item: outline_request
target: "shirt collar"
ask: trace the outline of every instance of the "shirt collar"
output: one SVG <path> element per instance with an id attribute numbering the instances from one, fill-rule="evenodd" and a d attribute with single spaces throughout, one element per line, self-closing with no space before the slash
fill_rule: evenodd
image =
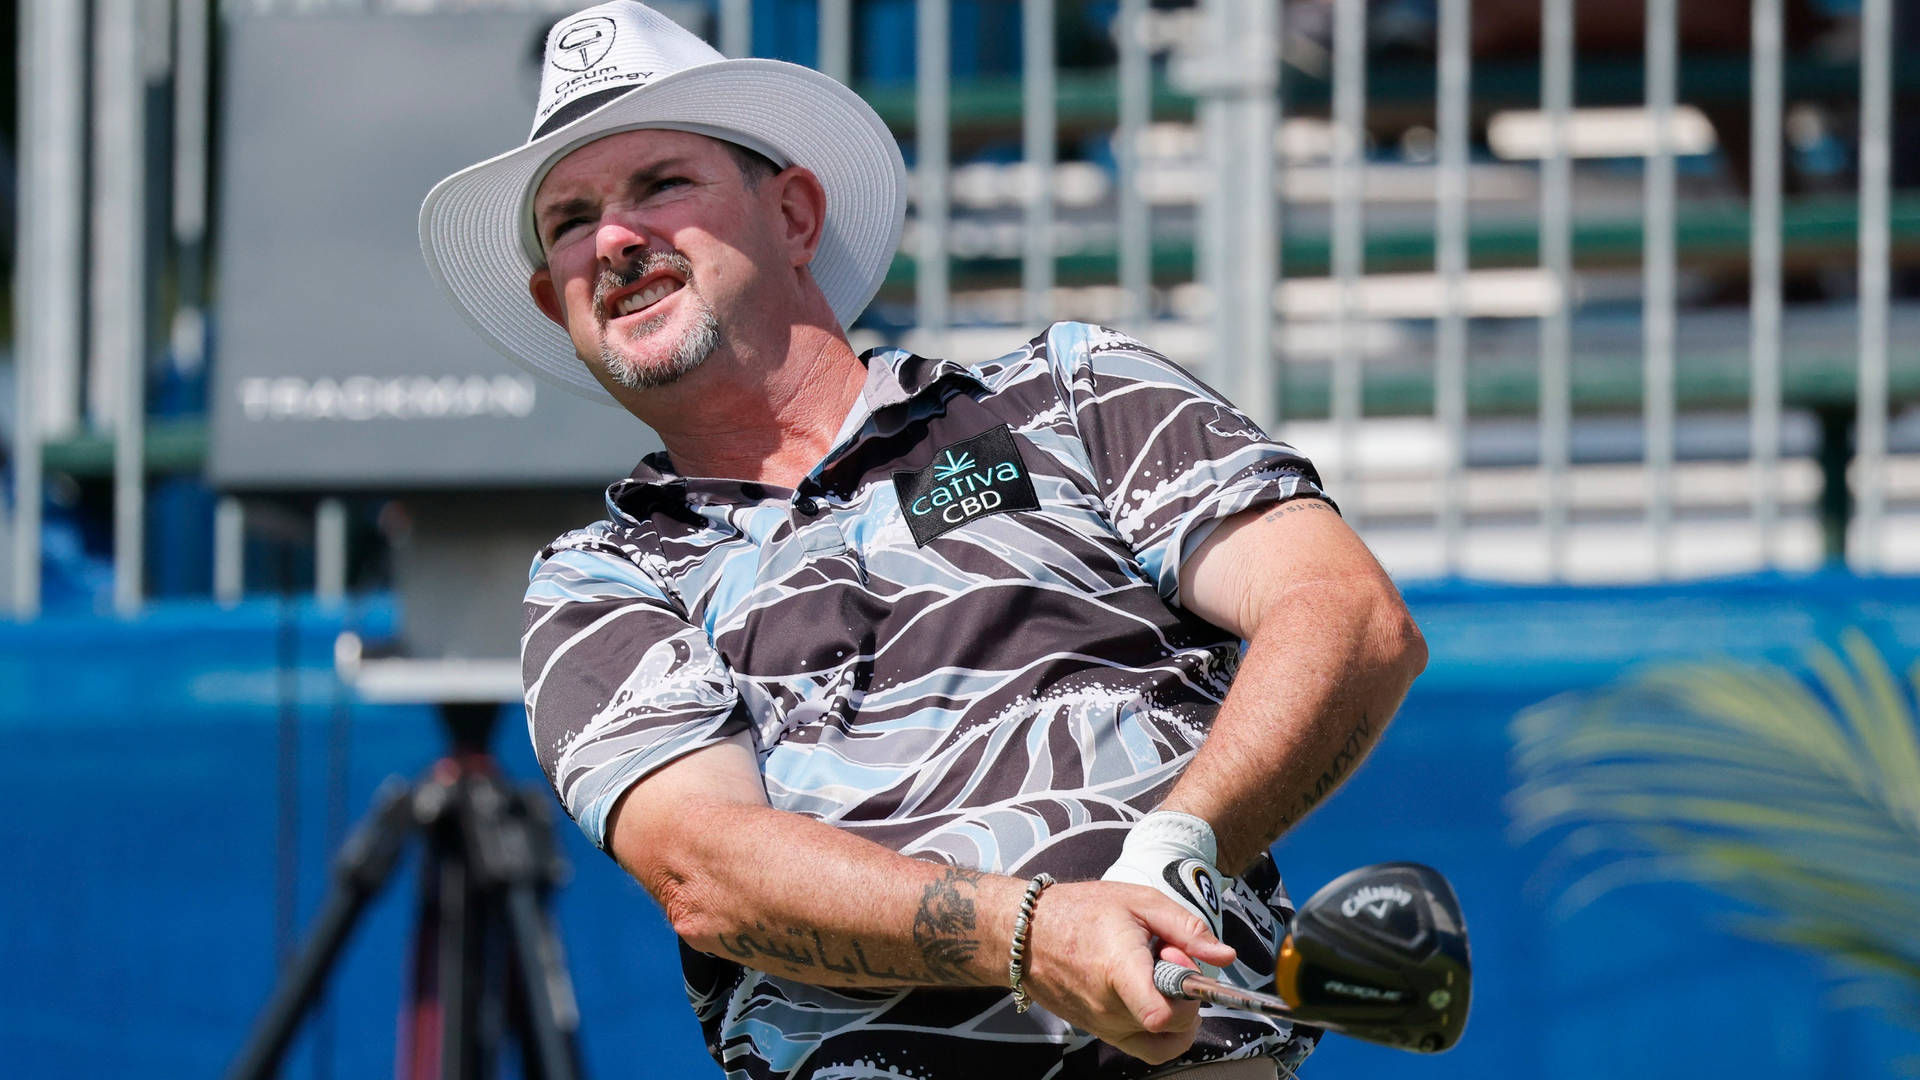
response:
<path id="1" fill-rule="evenodd" d="M 932 389 L 948 378 L 957 379 L 978 388 L 984 386 L 972 371 L 956 361 L 922 357 L 897 348 L 871 350 L 860 358 L 869 371 L 862 398 L 870 414 L 891 406 L 905 403 Z"/>
<path id="2" fill-rule="evenodd" d="M 969 368 L 953 360 L 926 358 L 898 348 L 877 348 L 860 355 L 868 371 L 855 412 L 842 427 L 840 439 L 825 460 L 833 461 L 851 445 L 867 422 L 884 411 L 905 406 L 953 381 L 980 390 L 985 386 Z M 774 486 L 747 482 L 683 477 L 675 471 L 665 450 L 645 455 L 628 477 L 609 486 L 606 493 L 607 509 L 612 516 L 637 520 L 652 506 L 684 507 L 715 501 L 763 500 L 775 491 Z"/>

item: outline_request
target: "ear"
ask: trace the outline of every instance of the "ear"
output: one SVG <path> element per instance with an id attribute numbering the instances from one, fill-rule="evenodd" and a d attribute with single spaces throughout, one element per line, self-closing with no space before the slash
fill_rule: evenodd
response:
<path id="1" fill-rule="evenodd" d="M 529 291 L 534 302 L 544 315 L 563 329 L 566 329 L 563 306 L 553 283 L 551 272 L 546 266 L 535 269 L 529 280 Z"/>
<path id="2" fill-rule="evenodd" d="M 816 176 L 808 169 L 795 165 L 787 168 L 768 181 L 775 186 L 781 228 L 780 236 L 788 251 L 790 264 L 796 268 L 809 265 L 823 236 L 826 201 L 824 190 Z"/>

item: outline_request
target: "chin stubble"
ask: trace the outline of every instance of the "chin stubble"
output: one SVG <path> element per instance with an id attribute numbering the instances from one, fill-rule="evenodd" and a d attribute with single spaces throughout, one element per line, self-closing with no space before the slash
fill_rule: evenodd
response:
<path id="1" fill-rule="evenodd" d="M 677 252 L 650 252 L 624 270 L 604 270 L 595 284 L 594 311 L 601 330 L 600 358 L 605 371 L 621 387 L 641 392 L 673 383 L 703 363 L 719 345 L 722 332 L 716 317 L 694 286 L 691 263 Z M 690 294 L 687 299 L 696 305 L 695 321 L 662 364 L 643 369 L 631 363 L 609 339 L 604 302 L 606 295 L 662 268 L 674 270 L 685 281 L 681 290 Z M 656 332 L 665 324 L 669 316 L 659 315 L 644 320 L 628 334 L 634 340 Z"/>

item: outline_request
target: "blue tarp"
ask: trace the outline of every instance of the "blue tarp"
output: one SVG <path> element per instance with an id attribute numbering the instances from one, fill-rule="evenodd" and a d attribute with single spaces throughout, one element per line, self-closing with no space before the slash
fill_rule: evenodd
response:
<path id="1" fill-rule="evenodd" d="M 0 1072 L 10 1077 L 215 1076 L 231 1061 L 277 973 L 276 844 L 282 827 L 280 722 L 297 730 L 297 925 L 304 930 L 324 887 L 337 825 L 359 817 L 384 777 L 417 773 L 436 757 L 441 739 L 428 709 L 355 705 L 330 675 L 333 635 L 348 624 L 376 637 L 392 628 L 396 613 L 378 601 L 331 613 L 264 601 L 227 613 L 199 604 L 163 604 L 135 622 L 60 617 L 0 628 L 0 946 Z M 1634 886 L 1561 920 L 1529 885 L 1544 851 L 1507 840 L 1508 722 L 1517 711 L 1564 691 L 1601 686 L 1643 662 L 1721 654 L 1794 663 L 1805 646 L 1860 626 L 1902 672 L 1920 655 L 1920 580 L 1819 575 L 1626 588 L 1419 586 L 1407 595 L 1430 640 L 1432 663 L 1378 750 L 1343 792 L 1276 848 L 1284 872 L 1299 897 L 1352 866 L 1397 858 L 1431 862 L 1454 880 L 1471 921 L 1476 963 L 1475 1013 L 1460 1047 L 1426 1060 L 1329 1038 L 1308 1069 L 1318 1076 L 1440 1078 L 1791 1075 L 1833 1078 L 1894 1077 L 1893 1058 L 1920 1054 L 1920 1039 L 1865 1012 L 1828 1009 L 1826 975 L 1817 959 L 1747 941 L 1724 930 L 1725 903 L 1691 885 Z M 568 826 L 562 844 L 576 871 L 557 903 L 584 1019 L 583 1049 L 594 1077 L 716 1076 L 681 994 L 672 939 L 649 898 Z M 350 947 L 323 1021 L 302 1038 L 287 1076 L 369 1077 L 390 1074 L 412 885 L 409 877 L 384 894 Z M 519 710 L 507 710 L 497 744 L 509 774 L 537 779 Z M 329 754 L 347 751 L 345 795 L 328 790 Z"/>

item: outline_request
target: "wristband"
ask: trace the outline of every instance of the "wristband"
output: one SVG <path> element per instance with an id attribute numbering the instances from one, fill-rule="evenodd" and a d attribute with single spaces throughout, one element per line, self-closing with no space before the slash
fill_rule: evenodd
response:
<path id="1" fill-rule="evenodd" d="M 1040 873 L 1029 881 L 1020 903 L 1014 926 L 1008 967 L 1009 985 L 1013 995 L 1017 1013 L 1026 1013 L 1033 1004 L 1023 985 L 1027 957 L 1026 952 L 1031 919 L 1040 894 L 1056 881 L 1050 874 Z"/>

